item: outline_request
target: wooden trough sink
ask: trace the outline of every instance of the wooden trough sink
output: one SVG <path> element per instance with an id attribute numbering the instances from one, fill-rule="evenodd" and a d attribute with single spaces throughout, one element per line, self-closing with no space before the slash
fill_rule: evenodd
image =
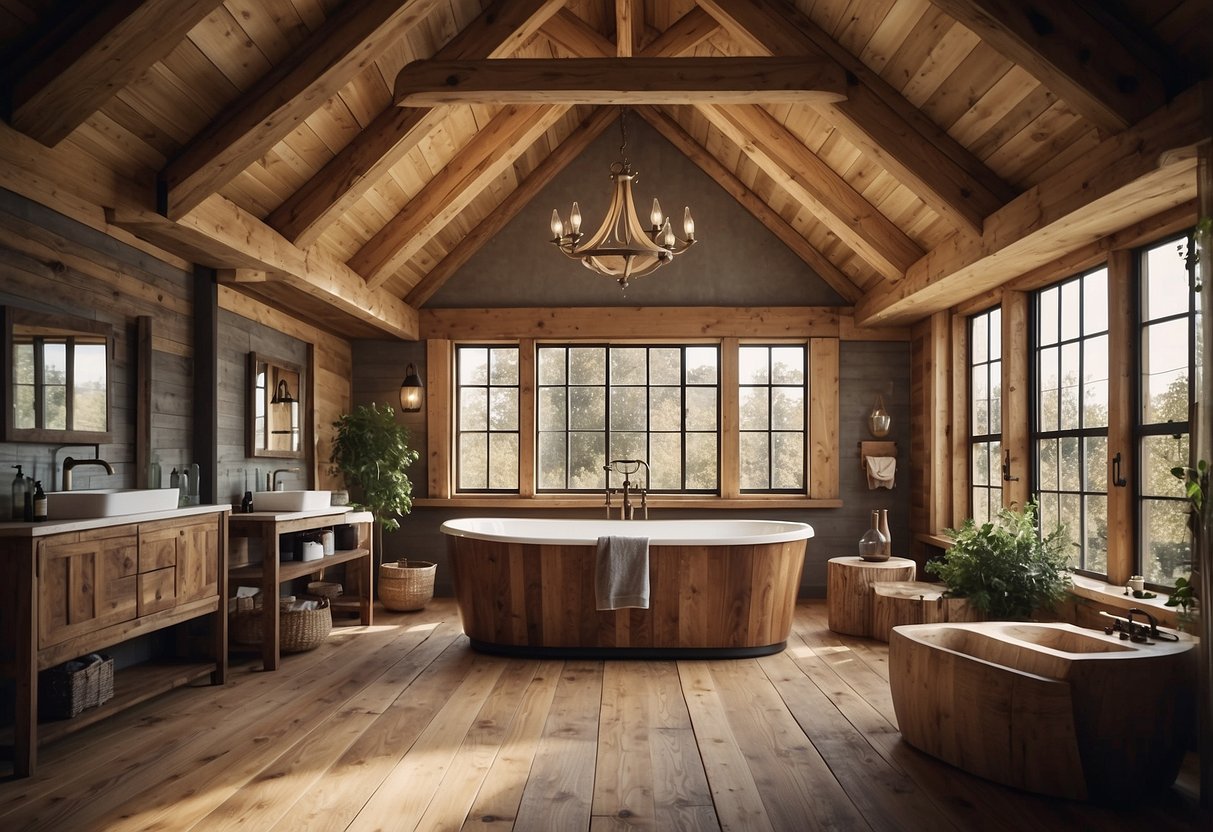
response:
<path id="1" fill-rule="evenodd" d="M 1195 680 L 1193 641 L 1138 643 L 1061 623 L 982 622 L 894 626 L 890 640 L 890 686 L 902 738 L 921 750 L 979 776 L 1025 790 L 1067 798 L 1127 801 L 1174 783 L 1194 724 Z"/>

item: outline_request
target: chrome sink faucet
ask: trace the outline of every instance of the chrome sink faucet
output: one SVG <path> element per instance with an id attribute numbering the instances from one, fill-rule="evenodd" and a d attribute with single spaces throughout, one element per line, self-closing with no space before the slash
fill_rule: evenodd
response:
<path id="1" fill-rule="evenodd" d="M 603 469 L 606 475 L 605 490 L 605 501 L 607 516 L 610 520 L 612 505 L 612 493 L 621 493 L 620 519 L 630 520 L 634 518 L 635 507 L 631 501 L 632 494 L 638 492 L 644 519 L 648 519 L 647 506 L 647 493 L 650 476 L 649 467 L 645 461 L 637 459 L 627 460 L 618 459 L 607 462 Z M 635 487 L 629 478 L 631 474 L 637 473 L 643 466 L 645 473 L 645 487 Z M 622 475 L 624 479 L 621 488 L 610 488 L 610 476 L 612 472 Z"/>
<path id="2" fill-rule="evenodd" d="M 272 474 L 271 483 L 271 491 L 278 491 L 282 490 L 282 484 L 279 479 L 279 475 L 285 473 L 297 473 L 300 469 L 297 467 L 292 467 L 286 468 L 275 469 Z"/>
<path id="3" fill-rule="evenodd" d="M 110 463 L 100 458 L 94 459 L 77 459 L 70 456 L 64 458 L 63 462 L 62 479 L 63 491 L 71 491 L 73 486 L 73 469 L 80 466 L 89 465 L 95 465 L 103 467 L 108 475 L 112 475 L 115 473 Z"/>

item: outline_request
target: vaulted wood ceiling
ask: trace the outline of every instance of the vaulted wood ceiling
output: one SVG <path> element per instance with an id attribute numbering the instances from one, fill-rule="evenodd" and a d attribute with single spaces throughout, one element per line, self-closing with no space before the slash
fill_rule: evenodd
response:
<path id="1" fill-rule="evenodd" d="M 988 289 L 1109 233 L 1195 198 L 1194 146 L 1213 135 L 1208 76 L 1209 0 L 1021 3 L 1015 0 L 350 0 L 125 0 L 100 5 L 48 0 L 0 0 L 0 46 L 10 99 L 0 137 L 4 185 L 45 201 L 101 206 L 107 223 L 197 263 L 220 268 L 222 280 L 322 325 L 351 335 L 418 337 L 417 308 L 618 116 L 615 108 L 579 102 L 603 100 L 543 82 L 546 64 L 518 64 L 505 74 L 483 59 L 612 59 L 590 65 L 634 101 L 638 113 L 752 212 L 842 296 L 865 324 L 906 323 Z M 706 94 L 724 84 L 694 76 L 675 97 L 645 97 L 659 57 L 704 59 L 799 58 L 822 90 L 839 86 L 844 96 L 788 97 L 786 80 L 749 61 L 726 99 Z M 478 72 L 488 91 L 432 108 L 395 106 L 393 90 L 429 90 L 430 100 L 454 100 L 442 80 L 457 69 Z"/>

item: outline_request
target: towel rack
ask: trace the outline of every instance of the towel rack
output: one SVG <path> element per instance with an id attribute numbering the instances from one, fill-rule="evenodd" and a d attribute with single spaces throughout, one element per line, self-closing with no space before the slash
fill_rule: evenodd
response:
<path id="1" fill-rule="evenodd" d="M 861 441 L 857 443 L 859 452 L 859 468 L 866 471 L 865 459 L 869 457 L 897 457 L 897 443 L 894 441 L 872 441 Z"/>

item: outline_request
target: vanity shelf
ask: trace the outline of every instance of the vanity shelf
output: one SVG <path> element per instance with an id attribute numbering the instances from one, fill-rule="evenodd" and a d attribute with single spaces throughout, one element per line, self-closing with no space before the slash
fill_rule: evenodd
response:
<path id="1" fill-rule="evenodd" d="M 319 574 L 328 567 L 347 563 L 347 573 L 352 570 L 359 592 L 357 596 L 342 595 L 332 606 L 339 609 L 358 609 L 361 624 L 369 626 L 373 620 L 374 578 L 371 527 L 373 516 L 368 512 L 355 512 L 342 506 L 329 509 L 286 513 L 260 512 L 232 514 L 229 526 L 234 549 L 242 537 L 249 543 L 259 541 L 261 560 L 229 569 L 229 585 L 233 594 L 237 585 L 257 586 L 265 598 L 278 597 L 281 583 Z M 311 561 L 279 561 L 278 554 L 281 535 L 323 529 L 340 525 L 351 525 L 357 528 L 357 546 Z M 279 623 L 277 604 L 262 604 L 265 616 L 262 631 L 266 635 L 261 646 L 264 670 L 276 670 L 280 664 Z"/>

